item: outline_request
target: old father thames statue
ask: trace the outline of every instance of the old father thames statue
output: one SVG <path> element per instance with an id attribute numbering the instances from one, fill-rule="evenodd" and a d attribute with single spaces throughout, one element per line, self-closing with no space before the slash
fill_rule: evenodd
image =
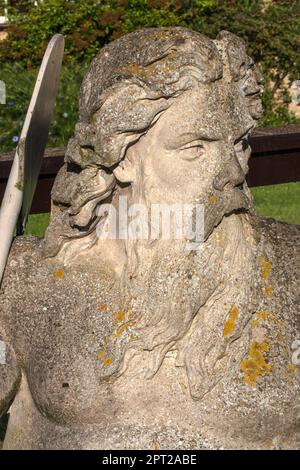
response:
<path id="1" fill-rule="evenodd" d="M 261 77 L 239 38 L 224 30 L 213 40 L 185 28 L 158 28 L 130 33 L 104 47 L 93 61 L 82 85 L 79 120 L 53 187 L 51 219 L 45 238 L 19 237 L 14 242 L 8 262 L 0 296 L 0 334 L 7 347 L 6 362 L 0 366 L 0 414 L 11 407 L 4 449 L 96 449 L 299 448 L 300 392 L 297 346 L 300 342 L 299 297 L 299 227 L 257 217 L 245 179 L 251 150 L 248 143 L 249 135 L 261 114 Z M 203 241 L 193 249 L 186 249 L 187 238 L 109 236 L 104 237 L 111 211 L 119 215 L 121 198 L 130 207 L 135 203 L 150 213 L 152 205 L 201 205 L 204 210 Z"/>

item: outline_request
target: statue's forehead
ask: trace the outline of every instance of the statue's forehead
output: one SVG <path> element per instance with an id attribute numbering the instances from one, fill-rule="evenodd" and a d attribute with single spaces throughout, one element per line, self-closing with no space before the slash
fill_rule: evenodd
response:
<path id="1" fill-rule="evenodd" d="M 194 90 L 183 95 L 169 109 L 162 118 L 159 124 L 160 132 L 164 137 L 167 146 L 175 147 L 182 145 L 191 138 L 207 140 L 236 140 L 247 133 L 253 126 L 253 122 L 243 100 L 239 99 L 234 90 L 228 91 L 223 88 L 222 84 L 215 83 L 214 86 L 202 87 L 196 87 Z"/>

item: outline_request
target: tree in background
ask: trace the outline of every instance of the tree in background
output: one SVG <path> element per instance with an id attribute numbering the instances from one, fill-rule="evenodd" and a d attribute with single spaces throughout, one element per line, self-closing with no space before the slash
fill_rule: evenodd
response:
<path id="1" fill-rule="evenodd" d="M 226 29 L 244 38 L 247 44 L 249 53 L 260 66 L 265 78 L 265 91 L 263 99 L 266 111 L 261 123 L 263 125 L 274 125 L 298 121 L 288 110 L 289 97 L 288 88 L 290 82 L 300 78 L 300 63 L 296 53 L 299 49 L 300 27 L 300 0 L 279 0 L 275 1 L 249 0 L 76 0 L 16 0 L 8 8 L 9 27 L 7 39 L 0 42 L 0 64 L 0 79 L 7 83 L 8 97 L 13 106 L 0 107 L 0 149 L 9 149 L 12 145 L 12 139 L 18 131 L 16 117 L 26 110 L 25 99 L 19 100 L 16 90 L 21 88 L 15 81 L 20 81 L 22 74 L 32 74 L 32 70 L 39 65 L 47 43 L 53 34 L 62 33 L 66 39 L 65 60 L 65 70 L 61 81 L 68 80 L 67 84 L 62 83 L 61 87 L 64 91 L 59 94 L 53 129 L 50 138 L 50 144 L 55 145 L 64 144 L 69 135 L 76 119 L 78 92 L 78 84 L 81 80 L 86 66 L 104 44 L 128 32 L 145 27 L 170 26 L 183 26 L 188 27 L 214 38 L 220 30 Z M 24 78 L 22 96 L 30 93 L 30 87 L 26 87 Z M 13 71 L 16 61 L 19 68 L 17 74 Z"/>

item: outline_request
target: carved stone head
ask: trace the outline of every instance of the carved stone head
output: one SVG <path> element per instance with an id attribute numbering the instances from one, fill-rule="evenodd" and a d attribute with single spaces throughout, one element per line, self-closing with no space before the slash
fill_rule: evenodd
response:
<path id="1" fill-rule="evenodd" d="M 215 41 L 185 28 L 160 28 L 143 30 L 126 35 L 103 48 L 93 62 L 83 82 L 80 103 L 80 118 L 68 147 L 64 166 L 57 177 L 52 194 L 54 206 L 46 244 L 46 253 L 53 257 L 69 239 L 80 238 L 82 249 L 95 243 L 93 235 L 98 219 L 96 214 L 98 205 L 117 194 L 126 194 L 134 201 L 150 203 L 203 202 L 206 211 L 205 238 L 227 213 L 240 209 L 248 210 L 251 204 L 245 182 L 250 152 L 248 136 L 261 113 L 261 76 L 246 52 L 244 42 L 229 32 L 221 32 Z"/>

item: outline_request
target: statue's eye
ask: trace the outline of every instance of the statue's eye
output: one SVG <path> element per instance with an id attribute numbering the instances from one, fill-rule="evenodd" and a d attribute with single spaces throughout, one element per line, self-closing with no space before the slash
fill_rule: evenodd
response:
<path id="1" fill-rule="evenodd" d="M 190 143 L 185 145 L 180 148 L 180 155 L 182 159 L 190 161 L 195 160 L 202 156 L 204 153 L 204 146 L 199 142 L 192 142 Z"/>

